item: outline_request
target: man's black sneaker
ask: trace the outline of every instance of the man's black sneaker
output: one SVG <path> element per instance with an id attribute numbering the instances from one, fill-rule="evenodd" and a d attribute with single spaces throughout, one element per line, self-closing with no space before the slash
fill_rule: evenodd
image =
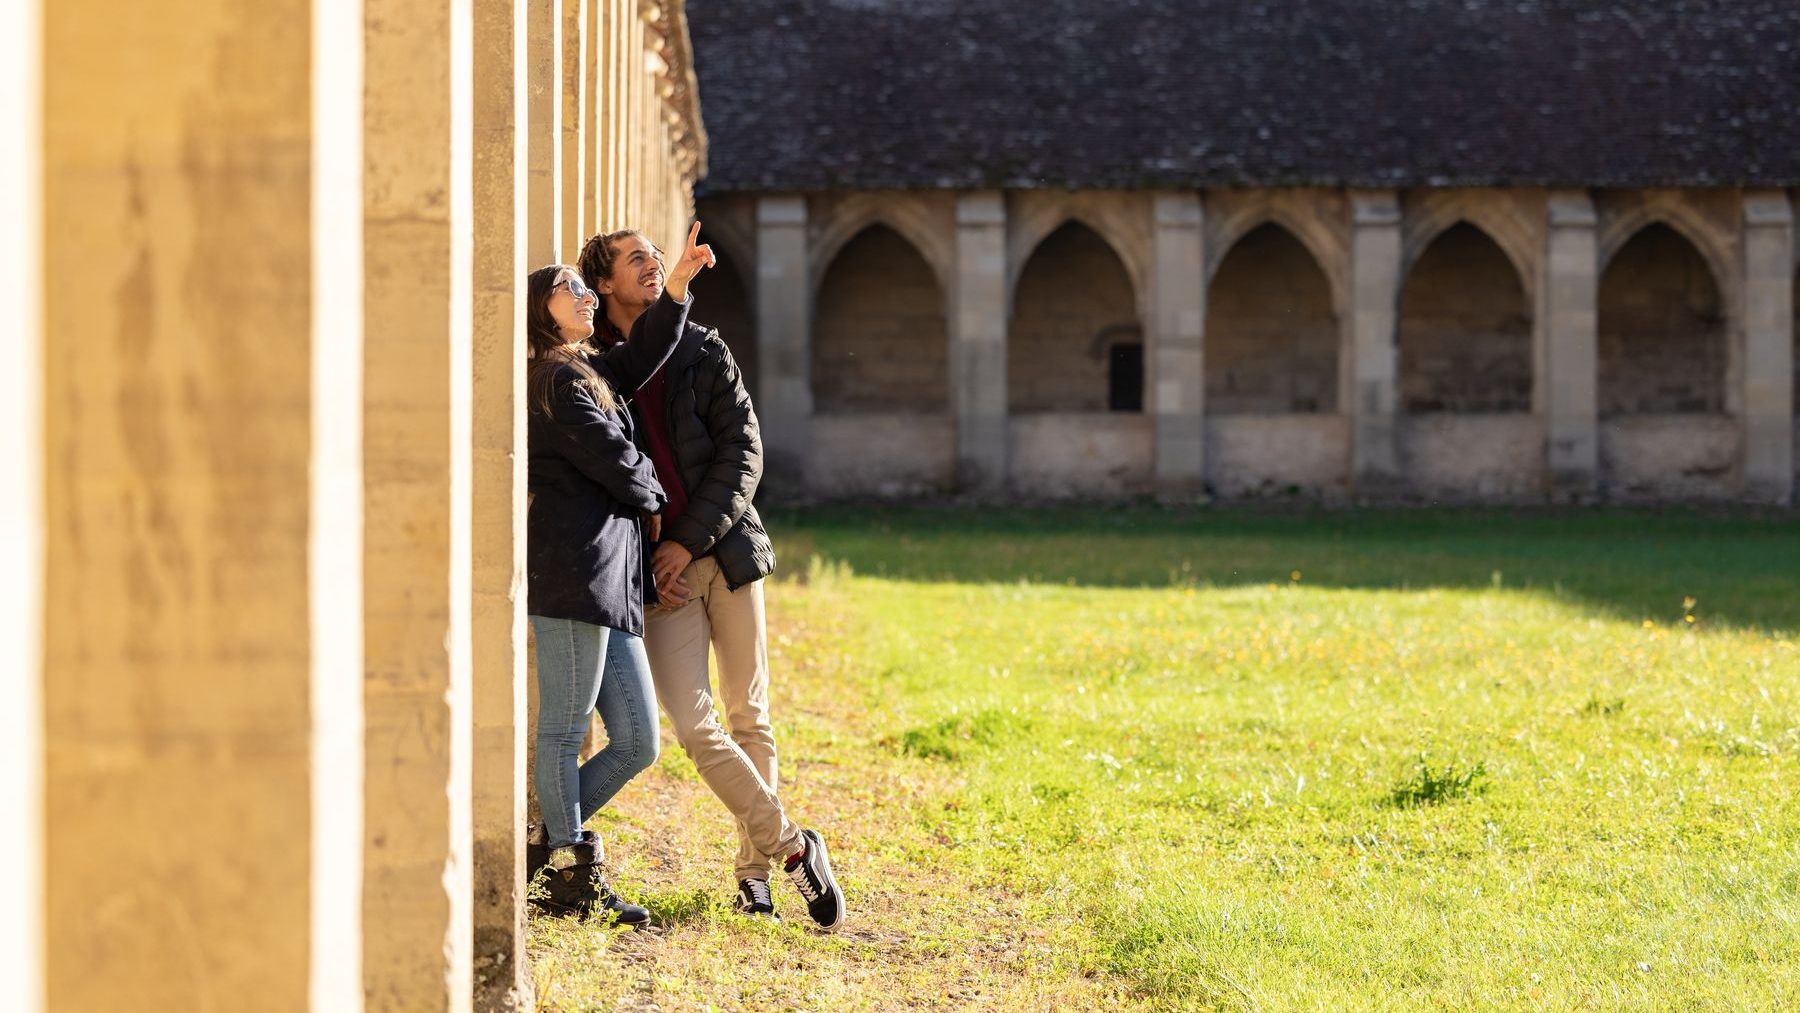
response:
<path id="1" fill-rule="evenodd" d="M 739 912 L 751 917 L 764 918 L 775 921 L 780 920 L 773 905 L 769 882 L 764 879 L 739 879 L 738 884 L 739 899 L 738 908 Z"/>
<path id="2" fill-rule="evenodd" d="M 785 867 L 786 872 L 807 902 L 809 915 L 824 929 L 834 929 L 841 925 L 845 915 L 843 897 L 832 871 L 825 843 L 816 831 L 809 829 L 801 831 L 805 847 L 802 853 L 789 859 Z"/>

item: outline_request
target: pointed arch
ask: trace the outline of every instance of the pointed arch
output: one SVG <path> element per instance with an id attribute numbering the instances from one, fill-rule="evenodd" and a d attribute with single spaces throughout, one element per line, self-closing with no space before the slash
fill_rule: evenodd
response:
<path id="1" fill-rule="evenodd" d="M 843 244 L 825 268 L 815 299 L 812 381 L 816 411 L 824 415 L 881 412 L 943 413 L 948 409 L 948 333 L 944 295 L 937 276 L 921 252 L 902 234 L 884 224 L 869 224 Z"/>
<path id="2" fill-rule="evenodd" d="M 1435 234 L 1412 262 L 1404 278 L 1399 308 L 1398 343 L 1401 406 L 1406 413 L 1522 413 L 1531 409 L 1533 374 L 1533 314 L 1523 274 L 1498 242 L 1479 226 L 1461 218 Z"/>
<path id="3" fill-rule="evenodd" d="M 1332 413 L 1337 407 L 1340 326 L 1329 279 L 1310 248 L 1290 229 L 1270 218 L 1239 236 L 1219 260 L 1210 278 L 1207 305 L 1205 371 L 1207 413 L 1217 415 L 1250 414 Z"/>
<path id="4" fill-rule="evenodd" d="M 1013 290 L 1008 326 L 1008 402 L 1012 412 L 1141 410 L 1143 331 L 1135 289 L 1125 261 L 1102 235 L 1077 220 L 1069 220 L 1039 241 L 1019 271 Z M 1135 405 L 1130 394 L 1135 382 Z"/>
<path id="5" fill-rule="evenodd" d="M 1604 263 L 1598 294 L 1598 407 L 1602 416 L 1654 414 L 1720 414 L 1726 409 L 1727 305 L 1716 267 L 1684 228 L 1655 219 L 1637 228 Z"/>

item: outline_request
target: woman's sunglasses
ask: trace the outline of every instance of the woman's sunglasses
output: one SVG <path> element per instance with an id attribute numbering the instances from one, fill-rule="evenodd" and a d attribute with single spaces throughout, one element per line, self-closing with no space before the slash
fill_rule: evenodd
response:
<path id="1" fill-rule="evenodd" d="M 573 299 L 577 302 L 595 294 L 578 279 L 570 277 L 552 287 L 567 287 Z"/>

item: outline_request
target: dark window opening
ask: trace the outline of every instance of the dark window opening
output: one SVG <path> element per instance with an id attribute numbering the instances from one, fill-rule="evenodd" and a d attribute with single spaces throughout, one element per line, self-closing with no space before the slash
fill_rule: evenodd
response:
<path id="1" fill-rule="evenodd" d="M 1109 391 L 1108 402 L 1109 410 L 1117 412 L 1141 412 L 1143 408 L 1143 390 L 1144 378 L 1143 347 L 1142 343 L 1114 343 L 1109 348 Z"/>

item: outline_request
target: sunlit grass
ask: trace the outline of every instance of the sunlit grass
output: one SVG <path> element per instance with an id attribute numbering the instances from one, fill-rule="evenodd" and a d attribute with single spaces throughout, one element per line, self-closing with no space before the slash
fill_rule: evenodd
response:
<path id="1" fill-rule="evenodd" d="M 547 1009 L 605 1008 L 650 996 L 668 1008 L 1151 1007 L 1190 1008 L 1551 1007 L 1778 1008 L 1800 1002 L 1800 642 L 1800 545 L 1791 519 L 1595 516 L 1526 518 L 1444 514 L 1270 518 L 1135 510 L 972 516 L 935 512 L 828 513 L 775 519 L 786 578 L 770 587 L 774 698 L 790 808 L 831 835 L 855 913 L 854 931 L 832 940 L 808 932 L 790 891 L 788 927 L 747 926 L 728 910 L 730 826 L 682 759 L 667 758 L 600 819 L 624 882 L 668 915 L 664 935 L 594 948 L 597 930 L 533 923 Z M 617 999 L 581 998 L 580 967 L 633 982 Z"/>

